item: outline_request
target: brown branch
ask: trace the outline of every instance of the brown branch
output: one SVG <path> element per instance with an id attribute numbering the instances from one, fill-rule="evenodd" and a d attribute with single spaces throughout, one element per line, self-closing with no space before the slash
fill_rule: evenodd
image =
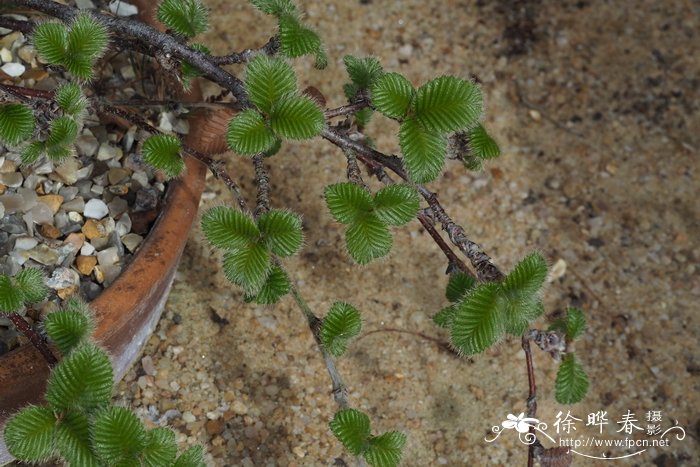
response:
<path id="1" fill-rule="evenodd" d="M 258 154 L 253 157 L 253 161 L 255 174 L 255 181 L 257 188 L 257 204 L 254 213 L 254 217 L 257 217 L 264 213 L 268 212 L 270 209 L 270 205 L 269 194 L 270 190 L 269 175 L 264 165 L 264 157 L 262 154 Z"/>
<path id="2" fill-rule="evenodd" d="M 363 99 L 359 101 L 352 104 L 338 107 L 339 108 L 329 109 L 324 112 L 324 115 L 326 119 L 353 114 L 357 112 L 362 109 L 370 107 L 369 101 Z"/>
<path id="3" fill-rule="evenodd" d="M 529 392 L 527 402 L 527 417 L 536 418 L 537 406 L 537 393 L 532 355 L 530 345 L 528 333 L 527 333 L 522 336 L 521 344 L 525 353 Z M 528 467 L 534 467 L 535 448 L 534 444 L 530 444 L 528 448 Z M 535 427 L 530 426 L 529 433 L 536 437 Z"/>
<path id="4" fill-rule="evenodd" d="M 46 361 L 49 367 L 53 368 L 58 362 L 46 343 L 43 339 L 29 324 L 22 316 L 16 313 L 7 313 L 7 317 L 23 335 L 25 335 L 34 346 L 42 355 Z"/>
<path id="5" fill-rule="evenodd" d="M 215 65 L 223 65 L 245 63 L 250 61 L 257 56 L 262 54 L 270 56 L 273 56 L 278 53 L 280 46 L 279 36 L 277 35 L 270 38 L 268 42 L 263 47 L 256 49 L 246 49 L 240 52 L 236 52 L 222 56 L 211 56 L 210 59 Z"/>

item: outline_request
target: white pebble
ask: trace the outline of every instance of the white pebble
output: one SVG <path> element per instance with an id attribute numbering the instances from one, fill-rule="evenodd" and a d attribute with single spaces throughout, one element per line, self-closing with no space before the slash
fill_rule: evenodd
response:
<path id="1" fill-rule="evenodd" d="M 187 411 L 182 414 L 182 419 L 187 423 L 191 423 L 197 420 L 196 419 L 196 418 L 191 412 Z"/>
<path id="2" fill-rule="evenodd" d="M 90 199 L 85 205 L 84 209 L 84 213 L 85 217 L 96 219 L 101 219 L 107 215 L 109 211 L 108 207 L 102 200 L 98 199 Z"/>
<path id="3" fill-rule="evenodd" d="M 11 62 L 13 63 L 7 63 L 3 65 L 0 69 L 5 73 L 11 77 L 19 77 L 24 73 L 26 69 L 23 64 Z"/>
<path id="4" fill-rule="evenodd" d="M 87 242 L 85 242 L 81 248 L 80 253 L 83 256 L 91 256 L 95 251 L 95 247 L 91 244 Z"/>
<path id="5" fill-rule="evenodd" d="M 3 47 L 0 51 L 0 60 L 2 60 L 2 62 L 12 62 L 13 58 L 11 51 L 6 48 Z"/>
<path id="6" fill-rule="evenodd" d="M 130 16 L 138 14 L 138 8 L 121 0 L 114 0 L 110 2 L 109 7 L 110 11 L 118 16 Z"/>

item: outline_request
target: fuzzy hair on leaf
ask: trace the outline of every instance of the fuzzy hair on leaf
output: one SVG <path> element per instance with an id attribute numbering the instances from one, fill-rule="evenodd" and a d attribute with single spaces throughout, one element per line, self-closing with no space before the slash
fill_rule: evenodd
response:
<path id="1" fill-rule="evenodd" d="M 275 133 L 283 137 L 296 140 L 310 139 L 320 134 L 323 129 L 325 122 L 325 118 L 323 112 L 312 99 L 304 96 L 289 94 L 277 100 L 273 105 L 270 112 L 270 126 Z"/>
<path id="2" fill-rule="evenodd" d="M 21 104 L 7 104 L 0 106 L 0 141 L 8 145 L 13 146 L 17 145 L 31 136 L 34 130 L 35 122 L 32 110 L 28 106 Z"/>
<path id="3" fill-rule="evenodd" d="M 165 135 L 161 134 L 151 136 L 144 141 L 142 149 L 142 154 L 144 161 L 153 167 L 163 172 L 167 177 L 172 178 L 179 176 L 185 169 L 185 164 L 179 153 L 181 149 L 181 142 L 177 137 L 170 135 Z"/>
<path id="4" fill-rule="evenodd" d="M 425 128 L 416 119 L 408 119 L 401 124 L 399 132 L 399 144 L 404 157 L 404 162 L 411 180 L 417 183 L 426 183 L 435 179 L 440 173 L 444 165 L 447 147 L 447 138 L 438 132 L 431 131 Z"/>
<path id="5" fill-rule="evenodd" d="M 274 145 L 277 140 L 275 135 L 268 126 L 262 115 L 255 110 L 251 109 L 247 109 L 240 113 L 231 120 L 228 126 L 227 135 L 227 141 L 230 148 L 237 153 L 252 156 L 267 151 Z"/>
<path id="6" fill-rule="evenodd" d="M 24 302 L 28 304 L 35 304 L 44 300 L 48 293 L 48 288 L 44 283 L 44 275 L 40 269 L 28 267 L 22 270 L 14 277 L 13 281 L 14 285 L 22 295 Z"/>
<path id="7" fill-rule="evenodd" d="M 406 434 L 398 431 L 390 431 L 378 436 L 373 436 L 369 438 L 367 448 L 363 455 L 366 461 L 373 467 L 397 467 L 401 461 L 402 451 L 406 443 Z"/>
<path id="8" fill-rule="evenodd" d="M 95 324 L 93 315 L 85 303 L 77 299 L 71 297 L 63 309 L 48 314 L 44 321 L 44 327 L 48 335 L 65 357 L 75 348 L 88 341 L 94 329 Z"/>
<path id="9" fill-rule="evenodd" d="M 288 257 L 293 255 L 298 252 L 303 243 L 302 220 L 300 216 L 292 212 L 280 210 L 272 210 L 259 216 L 257 223 L 258 227 L 262 234 L 263 241 L 268 248 L 275 254 L 281 257 Z"/>
<path id="10" fill-rule="evenodd" d="M 230 250 L 245 248 L 258 240 L 261 234 L 254 220 L 249 216 L 241 211 L 225 206 L 217 206 L 206 211 L 202 217 L 201 224 L 203 232 L 211 244 L 218 248 Z"/>
<path id="11" fill-rule="evenodd" d="M 208 10 L 200 0 L 162 0 L 157 9 L 157 19 L 178 34 L 185 37 L 190 38 L 202 33 L 206 32 L 209 27 L 209 14 Z"/>
<path id="12" fill-rule="evenodd" d="M 4 429 L 4 440 L 10 453 L 17 458 L 27 462 L 43 462 L 53 457 L 55 451 L 53 439 L 56 428 L 56 418 L 53 412 L 47 407 L 30 405 L 25 407 L 10 418 Z"/>
<path id="13" fill-rule="evenodd" d="M 295 93 L 297 89 L 297 77 L 291 65 L 279 58 L 274 58 L 263 55 L 258 55 L 249 62 L 246 68 L 245 83 L 246 89 L 252 102 L 265 114 L 269 114 L 274 104 L 284 96 Z"/>
<path id="14" fill-rule="evenodd" d="M 204 451 L 202 445 L 197 445 L 189 448 L 177 458 L 175 462 L 171 467 L 206 467 L 204 460 Z"/>
<path id="15" fill-rule="evenodd" d="M 360 334 L 362 323 L 359 311 L 349 304 L 342 302 L 335 302 L 331 307 L 327 315 L 323 320 L 319 336 L 323 346 L 330 354 L 336 357 L 340 357 L 345 352 L 348 341 Z"/>
<path id="16" fill-rule="evenodd" d="M 356 409 L 346 409 L 336 412 L 330 424 L 330 428 L 335 437 L 342 443 L 344 447 L 354 455 L 359 456 L 365 451 L 370 433 L 370 421 L 368 416 L 362 412 Z"/>
<path id="17" fill-rule="evenodd" d="M 146 446 L 147 438 L 143 423 L 128 409 L 121 407 L 109 407 L 97 414 L 93 424 L 93 442 L 95 450 L 102 462 L 111 465 L 115 465 L 129 462 L 131 466 Z"/>
<path id="18" fill-rule="evenodd" d="M 589 385 L 589 381 L 585 371 L 575 357 L 574 353 L 568 353 L 561 362 L 556 378 L 555 385 L 555 399 L 561 404 L 574 404 L 580 402 L 585 396 L 588 390 Z"/>
<path id="19" fill-rule="evenodd" d="M 402 75 L 397 73 L 386 73 L 374 81 L 371 88 L 372 92 L 372 102 L 378 110 L 386 116 L 393 119 L 403 119 L 409 111 L 416 93 L 410 81 Z"/>

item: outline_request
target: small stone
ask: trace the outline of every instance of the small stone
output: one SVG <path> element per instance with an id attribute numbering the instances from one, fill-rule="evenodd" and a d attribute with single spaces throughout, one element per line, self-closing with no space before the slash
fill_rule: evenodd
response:
<path id="1" fill-rule="evenodd" d="M 292 448 L 293 453 L 298 457 L 300 458 L 304 458 L 306 454 L 301 446 L 296 446 Z"/>
<path id="2" fill-rule="evenodd" d="M 72 211 L 80 213 L 84 211 L 85 204 L 84 200 L 82 196 L 78 196 L 70 201 L 65 202 L 62 206 L 63 210 L 68 211 Z"/>
<path id="3" fill-rule="evenodd" d="M 94 256 L 83 256 L 81 255 L 76 257 L 75 263 L 77 268 L 80 273 L 86 276 L 91 274 L 97 263 L 97 258 Z"/>
<path id="4" fill-rule="evenodd" d="M 120 259 L 116 247 L 111 247 L 97 253 L 97 260 L 101 267 L 111 266 L 119 262 Z"/>
<path id="5" fill-rule="evenodd" d="M 107 205 L 100 199 L 95 198 L 88 201 L 85 205 L 83 213 L 85 217 L 96 219 L 101 219 L 106 216 L 109 212 Z"/>
<path id="6" fill-rule="evenodd" d="M 0 60 L 2 60 L 2 62 L 12 62 L 13 58 L 14 58 L 12 52 L 8 49 L 4 47 L 0 50 Z"/>
<path id="7" fill-rule="evenodd" d="M 19 63 L 14 62 L 10 62 L 3 65 L 0 69 L 6 74 L 11 77 L 19 77 L 25 72 L 26 68 L 25 66 Z"/>
<path id="8" fill-rule="evenodd" d="M 232 404 L 231 408 L 234 412 L 240 415 L 242 415 L 247 414 L 248 410 L 247 406 L 241 401 L 237 400 Z"/>
<path id="9" fill-rule="evenodd" d="M 84 134 L 79 136 L 76 140 L 75 144 L 78 155 L 88 157 L 94 156 L 97 151 L 99 147 L 99 142 L 95 136 L 91 134 Z"/>
<path id="10" fill-rule="evenodd" d="M 137 192 L 134 208 L 135 211 L 148 211 L 154 209 L 157 205 L 158 200 L 159 196 L 157 191 L 152 188 L 143 188 Z"/>
<path id="11" fill-rule="evenodd" d="M 24 179 L 21 173 L 17 172 L 13 172 L 11 173 L 0 173 L 0 183 L 8 187 L 15 188 L 22 186 Z"/>
<path id="12" fill-rule="evenodd" d="M 553 282 L 561 278 L 566 274 L 567 264 L 564 259 L 560 259 L 555 262 L 550 271 L 549 275 L 548 282 Z"/>
<path id="13" fill-rule="evenodd" d="M 123 79 L 127 80 L 131 80 L 135 78 L 136 76 L 133 66 L 129 65 L 127 65 L 120 68 L 120 75 L 121 73 Z"/>
<path id="14" fill-rule="evenodd" d="M 69 211 L 68 216 L 69 220 L 76 223 L 80 223 L 84 220 L 82 215 L 78 212 L 74 211 Z"/>
<path id="15" fill-rule="evenodd" d="M 187 411 L 182 414 L 182 419 L 187 423 L 192 423 L 196 421 L 196 417 L 189 411 Z"/>
<path id="16" fill-rule="evenodd" d="M 53 213 L 50 207 L 43 203 L 39 203 L 30 210 L 33 222 L 40 225 L 53 222 Z"/>
<path id="17" fill-rule="evenodd" d="M 223 419 L 216 420 L 208 420 L 205 424 L 205 428 L 208 434 L 214 436 L 212 435 L 217 435 L 222 433 L 225 427 L 225 423 Z"/>
<path id="18" fill-rule="evenodd" d="M 79 160 L 75 158 L 69 158 L 53 171 L 64 183 L 68 185 L 72 185 L 76 183 L 79 178 L 77 174 L 78 170 L 81 168 Z"/>
<path id="19" fill-rule="evenodd" d="M 14 249 L 27 250 L 34 248 L 38 244 L 38 240 L 34 238 L 30 237 L 20 237 L 15 240 Z"/>
<path id="20" fill-rule="evenodd" d="M 89 256 L 93 254 L 96 250 L 94 246 L 90 243 L 89 242 L 85 242 L 81 248 L 80 250 L 80 254 L 84 256 Z"/>
<path id="21" fill-rule="evenodd" d="M 114 185 L 118 184 L 127 178 L 131 173 L 127 170 L 122 168 L 111 168 L 108 173 L 108 178 L 110 185 Z"/>
<path id="22" fill-rule="evenodd" d="M 121 149 L 108 143 L 102 143 L 99 148 L 97 155 L 97 160 L 102 161 L 113 159 L 120 159 L 123 153 Z"/>
<path id="23" fill-rule="evenodd" d="M 105 281 L 106 277 L 103 270 L 101 266 L 95 266 L 93 271 L 94 271 L 96 281 L 101 284 Z"/>
<path id="24" fill-rule="evenodd" d="M 34 248 L 30 250 L 26 251 L 27 257 L 47 266 L 56 265 L 59 261 L 59 257 L 58 252 L 43 244 L 39 244 Z"/>
<path id="25" fill-rule="evenodd" d="M 50 288 L 56 290 L 67 288 L 80 283 L 80 278 L 77 272 L 72 269 L 63 267 L 60 267 L 55 269 L 50 278 L 46 281 L 46 285 Z"/>
<path id="26" fill-rule="evenodd" d="M 123 237 L 131 231 L 132 225 L 131 219 L 128 213 L 124 213 L 119 219 L 116 224 L 115 230 L 120 237 Z"/>
<path id="27" fill-rule="evenodd" d="M 529 115 L 533 120 L 538 122 L 541 121 L 541 115 L 539 111 L 532 109 L 528 111 Z"/>
<path id="28" fill-rule="evenodd" d="M 64 241 L 64 245 L 71 245 L 71 252 L 76 252 L 81 249 L 85 242 L 85 235 L 76 233 L 70 233 Z"/>
<path id="29" fill-rule="evenodd" d="M 110 216 L 115 218 L 126 212 L 129 208 L 128 203 L 125 199 L 119 197 L 115 197 L 115 198 L 107 204 Z"/>
<path id="30" fill-rule="evenodd" d="M 72 286 L 65 288 L 56 290 L 57 295 L 63 300 L 65 300 L 70 297 L 75 295 L 78 294 L 80 289 L 78 285 L 72 285 Z"/>
<path id="31" fill-rule="evenodd" d="M 25 62 L 31 65 L 36 57 L 36 51 L 33 46 L 29 45 L 25 45 L 17 50 L 17 56 Z"/>
<path id="32" fill-rule="evenodd" d="M 48 194 L 50 195 L 39 196 L 38 201 L 47 205 L 51 210 L 53 214 L 56 214 L 61 206 L 64 200 L 64 196 L 53 194 Z"/>
<path id="33" fill-rule="evenodd" d="M 142 366 L 144 371 L 146 375 L 155 376 L 157 373 L 157 371 L 154 364 L 151 356 L 144 356 L 141 361 Z"/>
<path id="34" fill-rule="evenodd" d="M 83 226 L 81 230 L 89 240 L 106 237 L 106 232 L 104 226 L 98 222 L 93 219 L 88 219 Z"/>
<path id="35" fill-rule="evenodd" d="M 17 169 L 17 162 L 11 159 L 5 159 L 5 160 L 0 166 L 0 173 L 11 173 L 16 171 Z"/>
<path id="36" fill-rule="evenodd" d="M 124 245 L 129 251 L 133 253 L 136 249 L 143 241 L 143 237 L 137 234 L 131 233 L 123 236 L 121 240 Z"/>
<path id="37" fill-rule="evenodd" d="M 90 0 L 76 0 L 75 2 L 76 6 L 80 9 L 94 9 L 95 7 L 94 3 Z"/>
<path id="38" fill-rule="evenodd" d="M 40 232 L 42 236 L 52 239 L 56 239 L 62 236 L 61 230 L 51 224 L 43 224 L 40 228 Z"/>

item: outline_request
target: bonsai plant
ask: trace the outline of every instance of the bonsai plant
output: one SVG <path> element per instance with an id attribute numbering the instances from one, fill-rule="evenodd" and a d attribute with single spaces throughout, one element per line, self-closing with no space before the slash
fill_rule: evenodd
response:
<path id="1" fill-rule="evenodd" d="M 530 254 L 506 275 L 451 217 L 434 193 L 424 185 L 441 175 L 448 158 L 461 161 L 466 170 L 477 170 L 486 160 L 499 156 L 499 148 L 480 122 L 483 106 L 481 90 L 473 81 L 453 76 L 440 76 L 417 87 L 401 74 L 386 71 L 375 57 L 344 57 L 350 82 L 343 87 L 348 105 L 324 110 L 324 98 L 316 89 L 299 90 L 297 77 L 288 60 L 311 54 L 317 69 L 326 67 L 328 59 L 319 36 L 304 23 L 297 7 L 288 0 L 252 0 L 253 6 L 276 19 L 279 32 L 263 47 L 216 57 L 192 39 L 207 28 L 207 9 L 197 0 L 160 1 L 156 17 L 169 28 L 165 34 L 144 25 L 94 11 L 87 13 L 46 0 L 17 0 L 13 3 L 59 18 L 33 26 L 33 39 L 39 53 L 54 65 L 63 66 L 78 78 L 87 77 L 111 34 L 112 45 L 154 57 L 176 72 L 185 87 L 194 76 L 201 75 L 222 87 L 232 98 L 239 113 L 229 121 L 226 133 L 228 145 L 236 153 L 251 158 L 257 187 L 256 206 L 251 208 L 224 164 L 199 152 L 173 135 L 164 134 L 144 119 L 93 99 L 94 104 L 127 119 L 152 135 L 143 145 L 143 159 L 169 176 L 178 176 L 184 168 L 181 153 L 205 163 L 210 171 L 226 185 L 236 200 L 236 207 L 218 206 L 202 214 L 202 227 L 211 244 L 224 252 L 223 268 L 230 281 L 243 289 L 247 300 L 270 305 L 289 293 L 306 319 L 329 372 L 339 411 L 334 415 L 329 428 L 350 453 L 374 465 L 397 465 L 406 439 L 398 430 L 372 434 L 368 415 L 350 406 L 345 385 L 335 365 L 351 339 L 361 333 L 361 312 L 348 303 L 335 302 L 322 319 L 306 303 L 281 259 L 297 254 L 303 244 L 302 219 L 286 206 L 278 210 L 270 205 L 270 178 L 266 164 L 280 159 L 283 141 L 320 137 L 341 149 L 347 164 L 347 181 L 329 185 L 322 195 L 335 221 L 346 226 L 345 239 L 348 255 L 361 265 L 389 255 L 392 245 L 391 226 L 402 226 L 416 217 L 446 257 L 450 279 L 446 296 L 453 304 L 436 314 L 434 322 L 450 330 L 452 347 L 463 356 L 483 352 L 508 335 L 519 337 L 525 353 L 529 382 L 528 417 L 536 416 L 536 389 L 530 342 L 561 361 L 556 383 L 558 402 L 575 403 L 585 395 L 588 381 L 570 346 L 585 325 L 581 311 L 573 309 L 549 330 L 530 329 L 530 324 L 544 313 L 539 293 L 547 274 L 546 262 L 539 253 Z M 13 145 L 33 136 L 33 111 L 20 103 L 3 106 L 4 126 L 0 135 Z M 364 132 L 369 118 L 386 118 L 397 122 L 401 156 L 382 153 Z M 21 148 L 26 164 L 41 150 L 54 146 L 50 137 Z M 545 459 L 554 454 L 542 447 L 531 429 L 533 440 L 527 457 Z M 224 69 L 225 64 L 246 63 L 243 80 Z M 373 189 L 360 164 L 383 186 Z M 81 31 L 80 40 L 70 41 L 72 31 Z M 437 228 L 442 228 L 451 244 L 443 238 Z M 469 267 L 457 252 L 468 259 Z"/>

